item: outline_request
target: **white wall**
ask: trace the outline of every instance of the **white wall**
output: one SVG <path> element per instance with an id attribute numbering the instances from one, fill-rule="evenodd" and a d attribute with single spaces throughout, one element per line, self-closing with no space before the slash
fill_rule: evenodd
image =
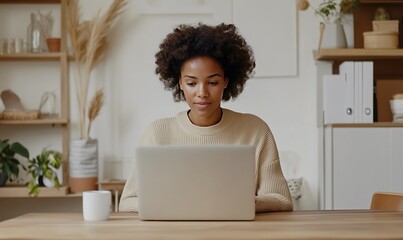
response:
<path id="1" fill-rule="evenodd" d="M 172 116 L 188 107 L 185 103 L 174 103 L 170 92 L 164 90 L 162 85 L 154 73 L 154 56 L 162 39 L 179 23 L 196 22 L 201 21 L 210 23 L 229 22 L 233 21 L 233 0 L 210 1 L 168 0 L 131 0 L 110 37 L 111 43 L 107 57 L 98 67 L 93 75 L 93 88 L 105 87 L 106 93 L 106 104 L 102 110 L 101 116 L 96 120 L 93 134 L 99 141 L 101 169 L 100 178 L 122 178 L 127 177 L 130 164 L 134 154 L 134 150 L 144 129 L 153 120 L 161 117 Z M 295 56 L 296 70 L 294 75 L 277 77 L 271 76 L 261 77 L 249 80 L 244 91 L 236 101 L 223 104 L 224 107 L 243 112 L 248 112 L 258 115 L 269 124 L 277 142 L 284 172 L 287 177 L 302 176 L 304 180 L 304 193 L 297 206 L 298 209 L 318 209 L 319 196 L 318 165 L 322 159 L 319 139 L 317 90 L 316 67 L 312 51 L 317 47 L 318 31 L 318 22 L 312 11 L 308 12 L 297 12 L 296 28 L 288 31 L 296 31 L 297 49 Z M 81 2 L 83 18 L 91 18 L 100 8 L 105 9 L 111 0 L 86 0 Z M 77 106 L 74 84 L 74 74 L 71 73 L 71 102 L 72 138 L 78 138 Z M 268 23 L 257 23 L 255 32 L 248 29 L 247 33 L 259 35 Z M 267 8 L 274 8 L 284 1 L 294 2 L 294 0 L 267 0 Z M 281 56 L 289 51 L 272 49 L 271 57 Z M 295 6 L 292 10 L 284 12 L 285 16 L 295 14 Z M 284 29 L 280 28 L 273 35 L 285 33 Z M 247 40 L 257 36 L 244 35 Z M 287 72 L 292 65 L 283 67 Z M 161 8 L 167 13 L 161 15 Z M 309 1 L 314 4 L 321 0 Z"/>
<path id="2" fill-rule="evenodd" d="M 223 21 L 228 22 L 232 21 L 231 1 L 215 1 L 211 4 L 206 1 L 174 1 L 151 1 L 155 8 L 144 8 L 144 1 L 130 1 L 126 11 L 118 23 L 116 31 L 111 36 L 112 45 L 106 60 L 95 74 L 97 87 L 105 87 L 107 94 L 107 103 L 100 118 L 96 123 L 95 135 L 99 138 L 100 151 L 104 164 L 103 177 L 127 177 L 130 164 L 134 154 L 134 149 L 144 129 L 153 120 L 161 117 L 172 116 L 188 107 L 183 103 L 174 103 L 170 92 L 164 90 L 162 85 L 154 73 L 154 56 L 162 39 L 179 23 L 202 21 L 212 23 Z M 316 68 L 312 52 L 317 46 L 318 32 L 318 23 L 312 12 L 297 12 L 296 28 L 288 31 L 296 31 L 298 50 L 296 56 L 297 68 L 296 75 L 291 77 L 261 77 L 248 81 L 245 89 L 241 96 L 233 102 L 224 103 L 223 106 L 237 111 L 254 113 L 267 121 L 275 136 L 280 153 L 284 172 L 287 177 L 300 176 L 304 177 L 304 193 L 298 204 L 297 209 L 318 209 L 318 164 L 319 158 L 317 116 L 317 91 Z M 183 13 L 180 8 L 171 7 L 166 14 L 161 14 L 157 6 L 164 6 L 165 2 L 182 4 L 188 2 Z M 195 9 L 192 4 L 214 5 L 213 13 L 205 14 L 212 9 Z M 259 35 L 268 23 L 256 24 L 256 30 L 247 32 Z M 277 51 L 273 48 L 272 56 L 280 56 L 288 52 L 283 50 Z M 272 0 L 267 6 L 275 8 L 281 0 Z M 295 15 L 295 6 L 283 14 Z M 144 15 L 138 12 L 142 10 L 151 11 Z M 253 37 L 249 35 L 245 35 L 246 40 Z M 279 34 L 273 31 L 273 35 Z"/>

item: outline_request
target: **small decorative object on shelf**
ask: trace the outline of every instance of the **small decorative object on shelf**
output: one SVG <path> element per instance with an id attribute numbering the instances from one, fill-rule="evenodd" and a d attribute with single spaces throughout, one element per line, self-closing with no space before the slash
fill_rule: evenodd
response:
<path id="1" fill-rule="evenodd" d="M 398 33 L 394 31 L 372 31 L 368 32 L 364 32 L 363 34 L 364 40 L 364 48 L 369 49 L 397 49 L 399 46 Z"/>
<path id="2" fill-rule="evenodd" d="M 393 99 L 390 100 L 390 106 L 393 117 L 393 122 L 403 122 L 403 93 L 401 93 L 393 95 Z"/>
<path id="3" fill-rule="evenodd" d="M 399 33 L 399 20 L 392 20 L 378 21 L 374 20 L 373 22 L 372 20 L 373 30 L 374 31 L 393 31 Z"/>
<path id="4" fill-rule="evenodd" d="M 365 32 L 363 33 L 364 43 L 364 48 L 373 49 L 394 49 L 399 48 L 399 20 L 390 20 L 390 16 L 388 12 L 383 8 L 378 8 L 375 12 L 374 17 L 374 21 L 372 21 L 372 25 L 373 31 Z"/>
<path id="5" fill-rule="evenodd" d="M 27 168 L 23 167 L 32 177 L 28 184 L 29 194 L 32 198 L 38 195 L 40 186 L 45 187 L 54 187 L 59 188 L 60 186 L 61 173 L 59 170 L 62 164 L 62 156 L 60 152 L 52 150 L 43 150 L 40 154 L 33 158 L 28 161 L 29 164 Z"/>
<path id="6" fill-rule="evenodd" d="M 374 20 L 377 21 L 385 21 L 390 20 L 390 15 L 386 10 L 386 9 L 381 7 L 377 9 L 374 14 Z"/>
<path id="7" fill-rule="evenodd" d="M 356 11 L 359 7 L 359 0 L 343 0 L 339 1 L 335 0 L 325 0 L 319 4 L 318 9 L 311 6 L 308 0 L 297 0 L 297 8 L 302 11 L 307 9 L 310 7 L 313 9 L 316 16 L 320 17 L 320 37 L 318 46 L 318 50 L 322 48 L 347 48 L 347 41 L 343 26 L 342 27 L 344 16 L 344 14 L 349 13 Z"/>
<path id="8" fill-rule="evenodd" d="M 19 167 L 21 164 L 15 155 L 19 155 L 29 160 L 29 152 L 26 147 L 18 142 L 10 143 L 8 139 L 2 140 L 0 138 L 0 187 L 4 186 L 8 180 L 12 182 L 19 181 Z"/>
<path id="9" fill-rule="evenodd" d="M 61 46 L 61 38 L 47 38 L 47 43 L 48 51 L 51 52 L 60 52 Z"/>
<path id="10" fill-rule="evenodd" d="M 39 15 L 35 13 L 31 13 L 31 21 L 27 29 L 27 45 L 28 43 L 27 49 L 29 53 L 41 53 L 43 50 L 42 45 L 44 37 L 43 34 L 40 23 Z"/>
<path id="11" fill-rule="evenodd" d="M 297 0 L 297 8 L 302 11 L 306 10 L 310 7 L 312 8 L 316 16 L 318 16 L 321 18 L 321 22 L 326 24 L 333 23 L 338 23 L 342 24 L 343 20 L 344 14 L 348 13 L 352 13 L 359 9 L 360 4 L 360 0 L 343 0 L 339 1 L 335 0 L 325 0 L 319 4 L 318 9 L 311 6 L 308 0 Z"/>
<path id="12" fill-rule="evenodd" d="M 1 92 L 1 98 L 6 109 L 3 111 L 2 118 L 5 120 L 31 120 L 38 119 L 41 115 L 41 110 L 46 103 L 49 103 L 52 107 L 49 112 L 49 117 L 51 113 L 52 114 L 56 114 L 55 105 L 55 94 L 51 92 L 45 92 L 42 96 L 38 109 L 34 109 L 28 110 L 24 107 L 19 97 L 11 90 L 5 90 Z"/>
<path id="13" fill-rule="evenodd" d="M 53 26 L 54 20 L 51 12 L 44 14 L 39 11 L 36 13 L 31 13 L 31 21 L 28 27 L 27 32 L 27 45 L 28 43 L 27 49 L 29 53 L 41 53 L 47 51 L 47 47 L 46 40 L 51 37 L 51 33 Z"/>
<path id="14" fill-rule="evenodd" d="M 41 117 L 46 118 L 54 118 L 59 116 L 57 112 L 56 105 L 57 97 L 55 91 L 47 91 L 49 92 L 44 92 L 41 98 L 40 109 L 41 113 Z"/>
<path id="15" fill-rule="evenodd" d="M 61 50 L 55 51 L 54 49 L 57 44 L 58 43 L 53 43 L 56 41 L 54 40 L 50 40 L 53 51 L 50 50 L 52 49 L 49 49 L 49 43 L 48 39 L 53 39 L 55 38 L 51 38 L 52 34 L 53 25 L 54 23 L 54 19 L 51 11 L 46 14 L 44 14 L 39 11 L 38 12 L 40 23 L 41 28 L 43 35 L 43 42 L 41 43 L 44 51 L 52 52 L 58 52 Z M 60 47 L 60 43 L 59 41 L 59 45 Z"/>
<path id="16" fill-rule="evenodd" d="M 0 40 L 0 55 L 6 55 L 8 51 L 8 39 L 3 38 L 1 39 Z"/>

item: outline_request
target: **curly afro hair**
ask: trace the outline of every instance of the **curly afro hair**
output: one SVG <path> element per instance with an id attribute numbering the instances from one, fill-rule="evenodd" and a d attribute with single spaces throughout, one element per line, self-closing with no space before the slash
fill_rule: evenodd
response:
<path id="1" fill-rule="evenodd" d="M 224 72 L 225 77 L 228 81 L 228 86 L 224 91 L 222 100 L 227 101 L 235 98 L 243 91 L 246 81 L 254 75 L 255 61 L 253 51 L 242 36 L 238 32 L 236 26 L 232 24 L 222 24 L 215 26 L 210 26 L 200 23 L 194 26 L 182 24 L 176 27 L 172 33 L 168 34 L 159 47 L 159 52 L 156 53 L 156 72 L 166 89 L 172 91 L 175 102 L 184 101 L 185 97 L 183 91 L 180 89 L 179 82 L 182 66 L 184 62 L 194 57 L 201 56 L 207 56 L 216 60 L 221 66 Z"/>

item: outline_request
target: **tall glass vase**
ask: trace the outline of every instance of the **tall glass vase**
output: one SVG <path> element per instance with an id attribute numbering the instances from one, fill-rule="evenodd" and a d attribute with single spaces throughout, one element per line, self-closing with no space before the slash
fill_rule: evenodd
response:
<path id="1" fill-rule="evenodd" d="M 70 192 L 74 193 L 98 189 L 97 185 L 98 179 L 98 143 L 96 139 L 86 140 L 76 139 L 78 140 L 72 140 L 70 144 L 70 154 L 69 165 L 70 176 L 69 180 Z"/>
<path id="2" fill-rule="evenodd" d="M 31 13 L 31 21 L 27 29 L 27 48 L 28 52 L 33 53 L 39 53 L 43 52 L 44 37 L 44 33 L 41 27 L 39 14 L 33 13 Z"/>

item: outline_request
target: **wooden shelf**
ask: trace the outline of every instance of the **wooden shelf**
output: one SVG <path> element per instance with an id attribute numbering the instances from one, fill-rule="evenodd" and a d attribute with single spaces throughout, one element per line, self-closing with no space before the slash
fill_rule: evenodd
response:
<path id="1" fill-rule="evenodd" d="M 68 124 L 68 120 L 67 119 L 59 118 L 42 118 L 44 119 L 26 120 L 6 120 L 0 119 L 0 125 L 50 125 L 64 125 Z"/>
<path id="2" fill-rule="evenodd" d="M 60 61 L 60 59 L 66 57 L 66 53 L 62 52 L 48 52 L 46 53 L 39 53 L 35 54 L 31 53 L 18 54 L 14 54 L 0 55 L 0 61 Z"/>
<path id="3" fill-rule="evenodd" d="M 360 127 L 364 128 L 368 128 L 387 127 L 403 127 L 403 123 L 393 122 L 376 122 L 372 123 L 346 123 L 330 124 L 326 126 L 331 126 L 335 128 L 351 128 L 349 127 L 356 128 L 360 128 Z"/>
<path id="4" fill-rule="evenodd" d="M 403 3 L 403 0 L 360 0 L 360 3 L 371 4 L 388 4 L 399 3 Z"/>
<path id="5" fill-rule="evenodd" d="M 0 198 L 31 198 L 28 194 L 28 188 L 24 185 L 7 185 L 3 187 L 0 187 Z M 67 186 L 63 186 L 58 189 L 56 188 L 39 187 L 41 188 L 37 197 L 79 197 L 82 195 L 80 194 L 69 194 L 69 187 Z"/>
<path id="6" fill-rule="evenodd" d="M 342 48 L 338 49 L 321 49 L 315 54 L 317 60 L 346 61 L 355 61 L 360 60 L 364 61 L 367 60 L 369 61 L 381 59 L 386 60 L 399 60 L 399 59 L 403 60 L 403 49 L 374 49 L 352 48 Z"/>
<path id="7" fill-rule="evenodd" d="M 127 180 L 113 179 L 109 179 L 111 180 L 106 180 L 99 182 L 100 186 L 101 189 L 108 190 L 115 190 L 122 191 L 124 188 L 126 181 Z"/>
<path id="8" fill-rule="evenodd" d="M 0 0 L 0 4 L 52 4 L 60 4 L 61 0 Z"/>

